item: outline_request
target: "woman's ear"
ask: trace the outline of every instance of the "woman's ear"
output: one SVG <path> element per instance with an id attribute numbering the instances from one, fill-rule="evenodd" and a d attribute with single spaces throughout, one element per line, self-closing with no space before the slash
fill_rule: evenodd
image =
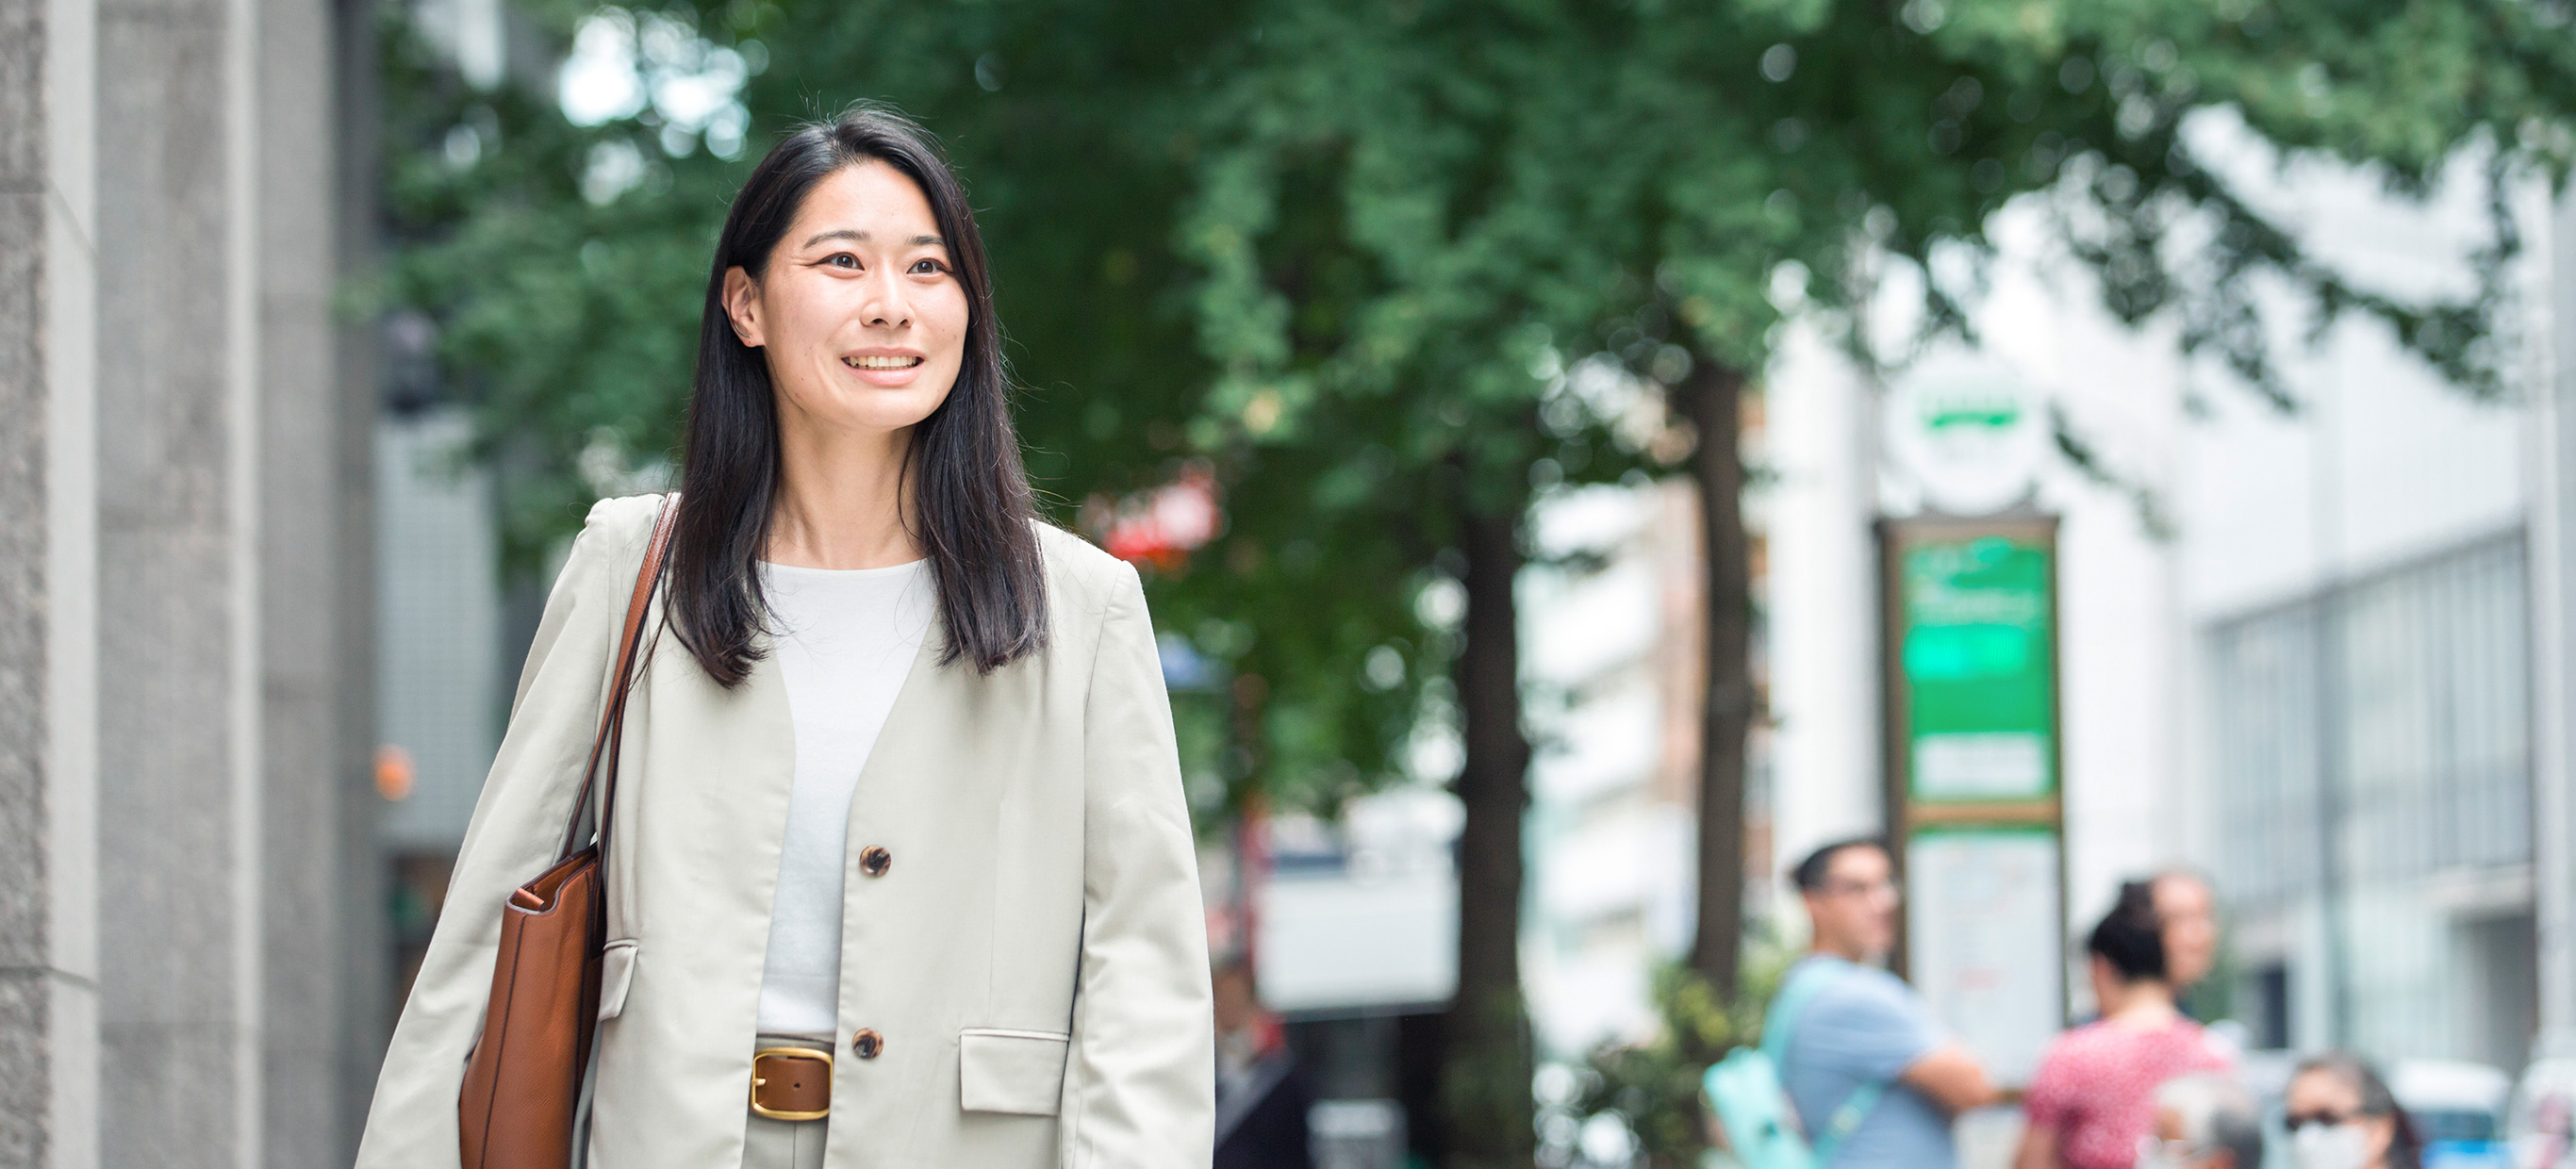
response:
<path id="1" fill-rule="evenodd" d="M 743 267 L 735 265 L 726 271 L 722 302 L 733 329 L 744 345 L 757 348 L 765 344 L 758 312 L 758 287 Z"/>

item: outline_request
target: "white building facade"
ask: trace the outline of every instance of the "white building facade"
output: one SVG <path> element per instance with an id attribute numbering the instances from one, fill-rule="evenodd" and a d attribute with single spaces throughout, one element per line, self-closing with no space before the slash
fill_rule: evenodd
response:
<path id="1" fill-rule="evenodd" d="M 1975 319 L 1987 356 L 2010 364 L 2096 457 L 2094 472 L 2059 461 L 2036 476 L 2031 503 L 2058 516 L 2067 936 L 2077 940 L 2127 877 L 2187 864 L 2213 876 L 2230 926 L 2217 1002 L 2264 1047 L 2351 1046 L 2378 1058 L 2461 1058 L 2517 1069 L 2540 1037 L 2576 1024 L 2576 975 L 2566 958 L 2566 539 L 2567 368 L 2551 364 L 2576 316 L 2576 228 L 2535 196 L 2522 207 L 2527 238 L 2512 393 L 2479 402 L 2400 350 L 2383 326 L 2347 319 L 2309 347 L 2297 314 L 2283 311 L 2277 353 L 2299 410 L 2282 411 L 2179 350 L 2169 330 L 2126 331 L 2101 310 L 2091 280 L 2058 248 L 2039 208 L 2016 205 L 1991 225 L 2001 253 Z M 1874 518 L 1920 509 L 1921 488 L 1881 456 L 1874 385 L 1807 325 L 1796 325 L 1770 374 L 1764 462 L 1776 477 L 1759 504 L 1771 536 L 1769 602 L 1777 855 L 1879 827 L 1882 816 Z M 2277 169 L 2212 125 L 2209 152 L 2241 162 L 2248 187 L 2347 274 L 2403 296 L 2462 290 L 2484 213 L 2466 183 L 2425 207 L 2390 201 L 2368 177 L 2303 164 Z M 1886 300 L 1907 301 L 1904 273 L 1889 274 Z"/>

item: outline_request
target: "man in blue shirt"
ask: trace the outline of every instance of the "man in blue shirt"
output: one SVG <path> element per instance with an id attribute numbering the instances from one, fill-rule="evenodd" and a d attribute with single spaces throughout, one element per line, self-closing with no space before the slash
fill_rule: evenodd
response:
<path id="1" fill-rule="evenodd" d="M 1793 1029 L 1781 1071 L 1784 1087 L 1812 1141 L 1861 1088 L 1876 1083 L 1884 1090 L 1833 1150 L 1829 1166 L 1845 1169 L 1956 1169 L 1951 1120 L 1960 1111 L 1999 1102 L 1999 1095 L 1974 1057 L 1944 1034 L 1919 994 L 1879 966 L 1894 944 L 1899 902 L 1890 855 L 1881 841 L 1844 840 L 1818 849 L 1791 872 L 1813 926 L 1813 949 L 1790 973 L 1824 974 L 1814 964 L 1833 963 L 1830 979 L 1787 1024 Z"/>

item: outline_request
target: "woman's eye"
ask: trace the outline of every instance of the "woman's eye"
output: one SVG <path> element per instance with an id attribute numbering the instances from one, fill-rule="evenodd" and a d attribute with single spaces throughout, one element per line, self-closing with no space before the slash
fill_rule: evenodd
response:
<path id="1" fill-rule="evenodd" d="M 911 269 L 913 274 L 934 274 L 944 271 L 944 266 L 935 260 L 924 259 L 916 262 Z"/>
<path id="2" fill-rule="evenodd" d="M 847 253 L 837 253 L 827 259 L 826 263 L 839 267 L 849 269 L 855 269 L 859 267 L 859 263 L 855 257 Z"/>

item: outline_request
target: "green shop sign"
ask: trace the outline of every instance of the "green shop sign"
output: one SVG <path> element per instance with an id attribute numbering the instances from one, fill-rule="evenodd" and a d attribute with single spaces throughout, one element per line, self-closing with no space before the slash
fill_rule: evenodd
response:
<path id="1" fill-rule="evenodd" d="M 1925 531 L 1898 545 L 1896 610 L 1907 796 L 1914 801 L 2007 801 L 2046 798 L 2057 790 L 2053 545 L 2039 532 L 2027 537 L 1988 534 L 1946 538 Z"/>

